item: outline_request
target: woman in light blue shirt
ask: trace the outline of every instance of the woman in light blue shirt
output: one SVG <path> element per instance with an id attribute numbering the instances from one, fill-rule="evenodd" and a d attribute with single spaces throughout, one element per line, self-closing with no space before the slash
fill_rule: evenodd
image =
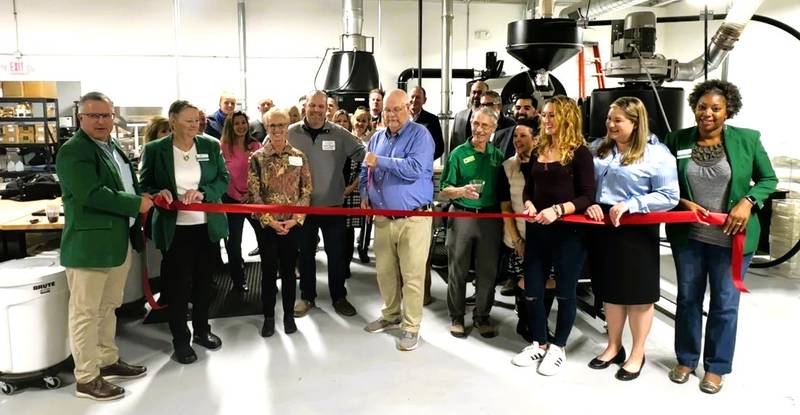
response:
<path id="1" fill-rule="evenodd" d="M 596 203 L 587 209 L 586 216 L 599 221 L 607 214 L 613 226 L 598 226 L 590 243 L 590 260 L 594 293 L 603 301 L 608 327 L 608 344 L 605 350 L 588 364 L 592 369 L 603 369 L 613 363 L 622 365 L 614 377 L 620 380 L 632 380 L 637 378 L 645 362 L 644 345 L 651 326 L 654 313 L 654 304 L 660 297 L 659 225 L 619 226 L 621 216 L 626 213 L 637 214 L 671 210 L 679 202 L 679 189 L 675 159 L 664 145 L 649 133 L 646 108 L 638 98 L 620 97 L 611 104 L 606 123 L 608 135 L 593 145 L 595 175 L 597 179 Z M 627 359 L 621 340 L 626 318 L 629 322 L 633 340 L 631 352 Z"/>

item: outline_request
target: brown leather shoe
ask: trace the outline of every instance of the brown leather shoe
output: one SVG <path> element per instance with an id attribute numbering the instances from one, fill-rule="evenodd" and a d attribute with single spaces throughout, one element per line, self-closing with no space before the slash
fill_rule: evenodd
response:
<path id="1" fill-rule="evenodd" d="M 450 330 L 450 334 L 455 337 L 460 338 L 466 338 L 467 335 L 464 324 L 463 319 L 453 319 L 451 323 Z"/>
<path id="2" fill-rule="evenodd" d="M 116 363 L 100 368 L 100 374 L 105 380 L 122 379 L 132 379 L 141 377 L 145 375 L 148 369 L 144 366 L 131 365 L 119 359 Z"/>
<path id="3" fill-rule="evenodd" d="M 475 319 L 473 322 L 473 326 L 477 328 L 480 335 L 485 338 L 492 338 L 497 336 L 497 332 L 494 326 L 490 322 L 488 318 L 483 318 L 481 319 Z"/>
<path id="4" fill-rule="evenodd" d="M 294 317 L 299 318 L 305 316 L 311 309 L 315 307 L 315 302 L 302 299 L 296 303 L 293 310 Z"/>
<path id="5" fill-rule="evenodd" d="M 689 379 L 690 375 L 695 371 L 687 366 L 680 365 L 676 365 L 668 374 L 670 380 L 675 383 L 681 384 L 686 383 Z"/>
<path id="6" fill-rule="evenodd" d="M 123 388 L 108 382 L 101 376 L 98 376 L 90 382 L 84 383 L 77 383 L 75 395 L 81 398 L 86 398 L 98 401 L 106 401 L 118 399 L 124 397 L 125 391 Z"/>
<path id="7" fill-rule="evenodd" d="M 710 394 L 714 394 L 718 393 L 721 389 L 723 385 L 722 376 L 707 372 L 704 376 L 703 380 L 699 383 L 699 389 L 703 392 Z"/>

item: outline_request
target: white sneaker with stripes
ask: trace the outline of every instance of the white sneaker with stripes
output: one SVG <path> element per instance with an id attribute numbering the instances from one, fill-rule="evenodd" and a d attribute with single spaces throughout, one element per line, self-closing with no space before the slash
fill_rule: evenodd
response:
<path id="1" fill-rule="evenodd" d="M 527 367 L 539 362 L 545 355 L 545 350 L 541 348 L 537 341 L 532 343 L 532 344 L 526 347 L 519 353 L 512 358 L 512 364 L 521 367 Z"/>
<path id="2" fill-rule="evenodd" d="M 537 370 L 539 374 L 546 376 L 556 375 L 563 367 L 566 363 L 566 357 L 564 349 L 551 343 Z"/>

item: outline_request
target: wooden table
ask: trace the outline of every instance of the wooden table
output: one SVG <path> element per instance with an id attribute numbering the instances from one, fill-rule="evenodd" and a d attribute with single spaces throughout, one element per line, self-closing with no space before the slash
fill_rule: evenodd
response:
<path id="1" fill-rule="evenodd" d="M 41 211 L 50 205 L 61 205 L 61 198 L 55 199 L 20 202 L 11 200 L 0 200 L 0 243 L 2 243 L 0 254 L 0 260 L 23 257 L 27 255 L 26 232 L 35 232 L 60 231 L 64 226 L 64 216 L 59 216 L 58 222 L 50 223 L 46 216 L 33 216 L 34 212 Z"/>

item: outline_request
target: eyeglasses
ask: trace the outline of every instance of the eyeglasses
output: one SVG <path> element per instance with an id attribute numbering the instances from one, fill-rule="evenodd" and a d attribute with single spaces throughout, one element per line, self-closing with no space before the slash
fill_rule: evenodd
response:
<path id="1" fill-rule="evenodd" d="M 278 124 L 270 124 L 266 127 L 273 129 L 282 129 L 287 127 L 289 125 L 286 123 L 282 123 Z"/>
<path id="2" fill-rule="evenodd" d="M 495 105 L 494 103 L 490 102 L 480 103 L 481 108 L 482 107 L 494 107 Z"/>
<path id="3" fill-rule="evenodd" d="M 471 125 L 473 131 L 480 129 L 485 131 L 496 127 L 496 125 L 485 123 L 472 122 Z"/>
<path id="4" fill-rule="evenodd" d="M 399 114 L 400 113 L 403 111 L 407 110 L 407 107 L 405 106 L 397 106 L 399 107 L 390 108 L 386 107 L 384 108 L 384 112 L 389 113 Z"/>
<path id="5" fill-rule="evenodd" d="M 115 118 L 115 114 L 111 113 L 82 113 L 79 115 L 82 115 L 87 117 L 95 121 L 104 120 L 114 119 Z"/>

